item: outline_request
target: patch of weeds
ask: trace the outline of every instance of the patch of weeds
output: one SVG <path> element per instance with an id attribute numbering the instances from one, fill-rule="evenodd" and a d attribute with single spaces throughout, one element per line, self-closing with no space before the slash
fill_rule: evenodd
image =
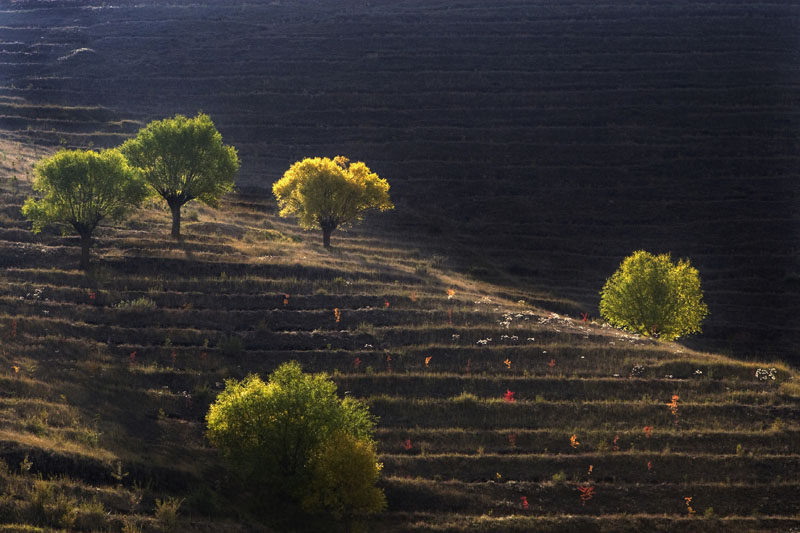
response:
<path id="1" fill-rule="evenodd" d="M 39 437 L 45 436 L 48 432 L 48 423 L 47 425 L 48 415 L 47 411 L 43 409 L 40 413 L 25 418 L 23 425 L 25 429 Z"/>
<path id="2" fill-rule="evenodd" d="M 142 533 L 143 529 L 139 522 L 136 518 L 125 516 L 123 519 L 122 533 Z"/>
<path id="3" fill-rule="evenodd" d="M 357 326 L 355 330 L 356 333 L 365 335 L 374 336 L 376 331 L 374 325 L 370 323 L 366 322 L 360 322 Z"/>
<path id="4" fill-rule="evenodd" d="M 63 493 L 56 494 L 53 486 L 48 482 L 40 479 L 35 481 L 33 486 L 29 493 L 25 514 L 28 520 L 33 523 L 41 526 L 60 527 L 69 529 L 74 526 L 77 515 L 76 501 Z"/>
<path id="5" fill-rule="evenodd" d="M 90 502 L 83 501 L 77 508 L 77 517 L 75 521 L 75 527 L 80 530 L 89 531 L 99 531 L 106 527 L 108 514 L 103 504 L 95 498 Z"/>
<path id="6" fill-rule="evenodd" d="M 174 497 L 169 497 L 162 499 L 156 499 L 155 514 L 156 519 L 161 527 L 162 531 L 169 532 L 176 531 L 179 519 L 179 510 L 185 499 L 181 499 Z"/>
<path id="7" fill-rule="evenodd" d="M 240 337 L 234 334 L 223 336 L 217 343 L 217 347 L 224 356 L 232 357 L 241 354 L 244 350 L 245 347 L 244 342 Z"/>
<path id="8" fill-rule="evenodd" d="M 156 303 L 151 299 L 146 297 L 142 297 L 134 299 L 121 301 L 114 305 L 114 308 L 121 310 L 132 311 L 142 311 L 155 310 L 157 307 Z"/>
<path id="9" fill-rule="evenodd" d="M 455 403 L 467 403 L 476 404 L 480 402 L 480 399 L 474 394 L 464 391 L 456 396 L 451 397 L 449 400 Z"/>

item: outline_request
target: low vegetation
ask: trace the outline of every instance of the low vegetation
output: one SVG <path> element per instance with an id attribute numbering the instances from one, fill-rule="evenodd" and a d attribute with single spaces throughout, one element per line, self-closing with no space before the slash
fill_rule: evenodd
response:
<path id="1" fill-rule="evenodd" d="M 3 522 L 36 525 L 26 509 L 44 502 L 49 526 L 82 530 L 258 531 L 266 523 L 282 528 L 278 513 L 313 527 L 391 531 L 529 530 L 560 531 L 567 527 L 636 531 L 640 529 L 758 531 L 797 527 L 794 472 L 800 467 L 797 375 L 781 362 L 739 361 L 611 327 L 588 316 L 561 315 L 504 296 L 510 289 L 474 282 L 445 269 L 447 250 L 404 241 L 381 222 L 355 228 L 333 253 L 312 242 L 304 232 L 277 216 L 273 198 L 254 194 L 225 196 L 218 211 L 199 211 L 179 244 L 163 238 L 167 224 L 158 207 L 141 208 L 137 226 L 100 227 L 93 269 L 87 274 L 74 270 L 73 242 L 46 230 L 32 237 L 18 212 L 29 186 L 4 180 L 0 185 L 10 220 L 0 229 L 7 265 L 0 280 L 0 342 L 1 418 L 0 453 L 9 466 Z M 289 364 L 280 371 L 321 386 L 329 407 L 365 405 L 376 419 L 372 443 L 359 432 L 323 429 L 326 438 L 302 452 L 308 459 L 279 512 L 258 512 L 257 473 L 236 457 L 261 465 L 259 453 L 238 453 L 211 446 L 207 414 L 246 383 L 265 393 L 286 361 L 295 361 L 314 377 Z M 250 239 L 252 231 L 278 231 L 285 239 Z M 31 491 L 38 477 L 52 492 Z M 230 437 L 231 450 L 251 442 Z"/>

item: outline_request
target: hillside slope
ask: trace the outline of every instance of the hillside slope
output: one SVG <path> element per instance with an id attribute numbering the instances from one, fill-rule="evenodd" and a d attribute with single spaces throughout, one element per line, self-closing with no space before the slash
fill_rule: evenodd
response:
<path id="1" fill-rule="evenodd" d="M 365 161 L 389 182 L 408 223 L 397 228 L 409 235 L 423 231 L 454 243 L 455 259 L 482 279 L 501 280 L 509 273 L 521 288 L 572 312 L 596 312 L 598 289 L 625 256 L 637 248 L 689 257 L 702 274 L 712 314 L 697 347 L 724 350 L 742 356 L 777 356 L 797 361 L 800 329 L 792 318 L 800 312 L 799 208 L 800 85 L 800 6 L 795 0 L 654 2 L 574 0 L 390 0 L 238 2 L 230 1 L 120 2 L 22 0 L 0 4 L 0 129 L 13 139 L 71 146 L 113 146 L 150 119 L 200 110 L 210 113 L 226 139 L 241 151 L 243 185 L 269 186 L 291 163 L 305 156 L 342 154 Z"/>
<path id="2" fill-rule="evenodd" d="M 190 206 L 182 244 L 169 241 L 169 213 L 155 204 L 121 227 L 103 229 L 98 238 L 90 275 L 78 272 L 76 240 L 53 233 L 34 236 L 18 213 L 29 183 L 11 180 L 9 160 L 1 164 L 0 287 L 0 382 L 0 455 L 9 468 L 0 472 L 0 523 L 120 531 L 124 525 L 158 532 L 156 498 L 182 497 L 180 531 L 258 531 L 241 505 L 243 495 L 203 436 L 203 416 L 225 378 L 268 372 L 285 360 L 297 360 L 309 371 L 330 372 L 341 393 L 364 399 L 380 418 L 377 432 L 389 509 L 368 527 L 375 531 L 785 531 L 799 526 L 800 396 L 796 374 L 780 363 L 747 363 L 637 337 L 504 298 L 511 288 L 477 283 L 448 271 L 425 243 L 405 241 L 392 231 L 398 216 L 376 216 L 362 228 L 334 236 L 334 251 L 323 250 L 317 236 L 276 218 L 274 203 L 269 197 L 231 196 L 218 211 Z M 21 150 L 14 172 L 30 164 L 23 146 L 5 144 L 9 152 Z"/>

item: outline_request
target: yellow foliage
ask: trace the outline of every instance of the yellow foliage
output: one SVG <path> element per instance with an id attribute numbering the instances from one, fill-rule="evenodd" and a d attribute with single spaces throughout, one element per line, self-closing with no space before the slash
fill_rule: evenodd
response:
<path id="1" fill-rule="evenodd" d="M 311 482 L 303 498 L 303 506 L 307 511 L 328 510 L 337 518 L 348 520 L 356 517 L 381 512 L 386 506 L 386 499 L 383 491 L 375 486 L 383 465 L 378 462 L 374 443 L 364 439 L 358 439 L 343 432 L 336 432 L 321 446 L 313 462 Z"/>
<path id="2" fill-rule="evenodd" d="M 307 229 L 322 228 L 326 246 L 328 246 L 330 233 L 337 228 L 361 221 L 364 212 L 370 209 L 386 210 L 394 209 L 388 194 L 389 183 L 371 171 L 363 162 L 349 163 L 349 159 L 338 155 L 335 159 L 325 158 L 307 158 L 293 164 L 284 174 L 282 178 L 273 184 L 273 192 L 278 202 L 281 217 L 297 216 L 301 226 Z"/>

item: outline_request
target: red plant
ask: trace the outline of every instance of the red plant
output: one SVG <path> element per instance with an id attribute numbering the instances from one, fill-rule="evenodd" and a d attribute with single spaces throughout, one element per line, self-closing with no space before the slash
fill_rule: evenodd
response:
<path id="1" fill-rule="evenodd" d="M 555 359 L 551 359 L 549 363 L 549 366 L 551 369 L 555 367 L 556 366 L 556 362 Z"/>
<path id="2" fill-rule="evenodd" d="M 527 510 L 529 508 L 529 504 L 526 496 L 521 496 L 520 498 L 522 502 L 522 505 L 523 509 Z"/>
<path id="3" fill-rule="evenodd" d="M 132 351 L 134 352 L 131 352 L 129 358 L 130 358 L 130 362 L 132 365 L 135 361 L 137 352 L 136 351 Z"/>
<path id="4" fill-rule="evenodd" d="M 509 433 L 507 437 L 508 439 L 509 444 L 512 448 L 516 446 L 516 435 L 513 433 Z"/>
<path id="5" fill-rule="evenodd" d="M 387 371 L 390 372 L 391 372 L 391 361 L 392 359 L 390 355 L 387 355 L 386 362 Z"/>
<path id="6" fill-rule="evenodd" d="M 511 367 L 511 360 L 507 358 L 506 358 L 504 362 L 504 363 L 507 367 L 509 370 Z"/>
<path id="7" fill-rule="evenodd" d="M 691 505 L 692 497 L 684 497 L 685 502 L 687 509 L 688 515 L 693 516 L 696 512 L 692 507 Z"/>
<path id="8" fill-rule="evenodd" d="M 389 303 L 388 299 L 385 299 L 384 304 L 384 308 L 388 308 L 390 307 L 390 303 Z"/>
<path id="9" fill-rule="evenodd" d="M 674 419 L 674 424 L 677 426 L 679 422 L 678 413 L 678 407 L 679 395 L 673 395 L 670 403 L 667 404 Z"/>
<path id="10" fill-rule="evenodd" d="M 581 314 L 582 322 L 585 323 L 587 322 L 588 318 L 588 314 L 583 312 L 579 313 Z"/>
<path id="11" fill-rule="evenodd" d="M 88 293 L 89 299 L 91 300 L 95 300 L 96 298 L 96 293 L 93 291 L 89 290 Z"/>
<path id="12" fill-rule="evenodd" d="M 335 322 L 338 323 L 340 322 L 341 314 L 339 308 L 335 308 L 334 311 Z"/>
<path id="13" fill-rule="evenodd" d="M 425 365 L 426 369 L 428 367 L 430 362 L 432 358 L 432 356 L 429 356 L 425 357 Z"/>
<path id="14" fill-rule="evenodd" d="M 591 476 L 593 471 L 593 465 L 589 465 L 588 472 L 587 471 L 587 476 Z"/>
<path id="15" fill-rule="evenodd" d="M 580 491 L 580 499 L 582 503 L 582 506 L 585 506 L 585 503 L 593 498 L 594 492 L 594 487 L 590 485 L 586 486 L 578 486 L 578 490 Z"/>
<path id="16" fill-rule="evenodd" d="M 615 451 L 619 451 L 618 440 L 619 442 L 619 436 L 620 435 L 616 434 L 613 440 L 613 450 Z"/>
<path id="17" fill-rule="evenodd" d="M 515 401 L 514 394 L 516 394 L 508 389 L 507 389 L 506 393 L 503 396 L 504 400 L 510 403 L 516 402 Z"/>
<path id="18" fill-rule="evenodd" d="M 653 426 L 644 426 L 643 429 L 645 435 L 648 440 L 651 436 L 653 430 Z"/>
<path id="19" fill-rule="evenodd" d="M 359 357 L 356 357 L 354 361 L 355 369 L 358 369 L 362 361 L 361 361 Z"/>
<path id="20" fill-rule="evenodd" d="M 285 295 L 284 293 L 284 297 L 283 304 L 284 306 L 288 305 L 289 301 L 289 298 L 290 296 L 287 292 Z"/>
<path id="21" fill-rule="evenodd" d="M 652 462 L 650 461 L 647 462 L 647 467 L 648 471 L 651 471 L 652 469 Z"/>
<path id="22" fill-rule="evenodd" d="M 410 451 L 412 448 L 412 443 L 410 439 L 411 438 L 409 438 L 404 441 L 403 446 L 406 451 Z"/>
<path id="23" fill-rule="evenodd" d="M 577 440 L 577 436 L 578 435 L 574 434 L 570 437 L 570 444 L 573 449 L 577 448 L 580 444 L 581 443 Z"/>

